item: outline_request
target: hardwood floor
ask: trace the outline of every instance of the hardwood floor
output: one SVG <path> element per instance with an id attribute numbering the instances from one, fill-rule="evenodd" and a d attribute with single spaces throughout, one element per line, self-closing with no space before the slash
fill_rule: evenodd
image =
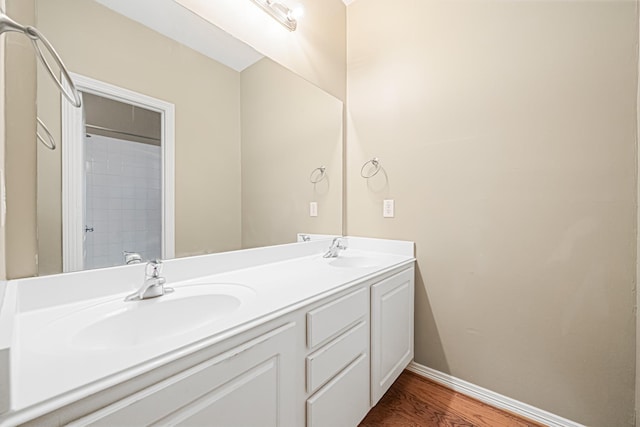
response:
<path id="1" fill-rule="evenodd" d="M 368 414 L 362 422 L 359 427 L 415 427 L 419 426 L 492 427 L 545 427 L 540 424 L 519 417 L 513 414 L 502 411 L 440 385 L 408 371 L 404 371 L 375 407 Z"/>

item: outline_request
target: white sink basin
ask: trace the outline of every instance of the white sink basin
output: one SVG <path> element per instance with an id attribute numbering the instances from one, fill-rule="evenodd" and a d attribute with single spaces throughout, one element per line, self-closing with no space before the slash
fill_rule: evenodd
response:
<path id="1" fill-rule="evenodd" d="M 357 256 L 346 256 L 342 257 L 338 257 L 330 260 L 328 264 L 334 267 L 345 268 L 370 268 L 377 267 L 381 264 L 374 258 L 372 258 Z"/>
<path id="2" fill-rule="evenodd" d="M 236 284 L 224 284 L 202 283 L 176 287 L 174 292 L 155 298 L 137 301 L 125 301 L 120 297 L 76 311 L 53 322 L 48 329 L 51 334 L 65 329 L 69 344 L 73 347 L 95 350 L 133 347 L 158 341 L 199 328 L 235 311 L 245 302 L 255 296 L 255 292 L 248 287 Z"/>

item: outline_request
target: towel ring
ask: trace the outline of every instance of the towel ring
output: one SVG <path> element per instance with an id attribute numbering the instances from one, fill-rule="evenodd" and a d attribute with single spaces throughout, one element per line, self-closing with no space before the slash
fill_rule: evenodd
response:
<path id="1" fill-rule="evenodd" d="M 380 171 L 381 167 L 379 160 L 376 156 L 370 160 L 364 163 L 361 169 L 360 173 L 363 178 L 367 179 L 371 178 L 377 174 Z M 370 164 L 375 167 L 375 169 L 372 174 L 371 172 L 369 175 L 365 175 L 364 172 L 365 167 Z"/>
<path id="2" fill-rule="evenodd" d="M 55 140 L 51 133 L 47 127 L 38 116 L 37 119 L 37 123 L 43 130 L 46 136 L 47 140 L 41 136 L 40 132 L 36 130 L 36 135 L 38 140 L 47 148 L 51 150 L 56 150 L 56 145 Z"/>
<path id="3" fill-rule="evenodd" d="M 310 175 L 309 180 L 312 184 L 316 184 L 322 181 L 326 176 L 326 168 L 324 165 L 313 170 Z"/>
<path id="4" fill-rule="evenodd" d="M 64 97 L 75 107 L 81 107 L 81 98 L 76 87 L 58 53 L 42 33 L 34 27 L 19 24 L 0 11 L 0 34 L 10 31 L 22 33 L 29 37 L 33 45 L 36 52 L 37 56 L 47 70 Z M 70 90 L 65 89 L 61 80 L 57 78 L 51 66 L 45 57 L 38 41 L 42 43 L 56 63 Z"/>
<path id="5" fill-rule="evenodd" d="M 81 107 L 81 99 L 77 89 L 58 53 L 44 36 L 35 27 L 26 27 L 25 33 L 31 40 L 38 57 L 49 73 L 51 77 L 63 95 L 73 106 L 78 108 Z M 56 63 L 65 81 L 70 89 L 66 90 L 62 82 L 55 74 L 51 66 L 44 56 L 44 55 L 38 41 L 40 41 L 48 51 Z"/>

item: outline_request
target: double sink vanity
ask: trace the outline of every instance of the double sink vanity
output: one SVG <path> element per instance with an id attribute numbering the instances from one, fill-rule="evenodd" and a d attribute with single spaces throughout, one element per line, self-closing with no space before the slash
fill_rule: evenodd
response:
<path id="1" fill-rule="evenodd" d="M 155 298 L 124 300 L 144 284 L 145 264 L 10 281 L 0 285 L 0 426 L 26 425 L 96 425 L 355 426 L 377 402 L 413 357 L 414 243 L 351 237 L 340 240 L 346 248 L 324 257 L 332 240 L 319 240 L 165 261 L 161 273 L 171 291 Z"/>

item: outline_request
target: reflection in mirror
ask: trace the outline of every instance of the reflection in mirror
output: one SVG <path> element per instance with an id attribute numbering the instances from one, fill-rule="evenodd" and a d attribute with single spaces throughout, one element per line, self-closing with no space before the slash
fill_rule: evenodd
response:
<path id="1" fill-rule="evenodd" d="M 174 209 L 175 243 L 172 252 L 179 257 L 294 242 L 298 232 L 318 234 L 341 234 L 342 200 L 342 102 L 242 44 L 243 55 L 230 50 L 228 46 L 240 43 L 229 36 L 222 45 L 212 46 L 213 34 L 222 31 L 171 1 L 155 1 L 154 22 L 140 23 L 113 10 L 135 9 L 137 2 L 72 0 L 37 0 L 37 26 L 49 38 L 73 73 L 97 81 L 169 103 L 175 107 L 175 159 L 173 165 L 162 164 L 160 170 L 145 163 L 153 174 L 163 176 L 168 166 L 175 166 L 175 200 Z M 147 114 L 143 110 L 134 112 L 129 104 L 129 114 L 102 111 L 97 118 L 88 119 L 83 134 L 90 134 L 96 148 L 83 147 L 87 204 L 83 213 L 94 222 L 81 225 L 97 232 L 98 218 L 107 240 L 99 245 L 92 245 L 90 232 L 84 233 L 82 254 L 110 258 L 106 251 L 125 262 L 123 252 L 142 252 L 147 258 L 152 251 L 117 239 L 113 230 L 139 232 L 138 237 L 145 235 L 144 245 L 157 243 L 159 231 L 126 222 L 116 211 L 142 206 L 142 193 L 130 190 L 111 172 L 125 170 L 130 162 L 125 152 L 99 165 L 94 153 L 123 135 L 98 129 L 105 128 L 132 134 L 130 118 Z M 68 131 L 63 131 L 60 96 L 38 71 L 38 116 L 46 122 L 63 150 L 52 151 L 38 147 L 38 268 L 41 275 L 63 272 L 63 249 L 67 240 L 63 226 L 63 177 L 67 173 L 61 160 Z M 326 168 L 326 178 L 315 184 L 309 181 L 310 172 L 322 165 Z M 139 215 L 140 221 L 157 224 L 158 209 L 144 206 L 144 210 L 157 210 L 149 218 Z M 97 189 L 96 183 L 113 183 L 120 190 Z M 98 203 L 88 191 L 92 188 L 107 197 Z M 310 216 L 310 205 L 317 202 L 317 216 Z M 84 268 L 104 265 L 88 262 L 85 257 Z M 149 189 L 144 199 L 158 199 Z M 138 148 L 148 144 L 126 141 Z M 134 11 L 127 15 L 142 20 Z M 166 23 L 158 16 L 171 17 Z M 143 132 L 142 137 L 155 137 Z"/>
<path id="2" fill-rule="evenodd" d="M 139 253 L 139 257 L 148 259 L 173 257 L 174 239 L 174 144 L 175 109 L 173 104 L 80 75 L 72 74 L 76 85 L 85 95 L 84 111 L 63 104 L 61 117 L 65 136 L 62 161 L 63 181 L 62 205 L 63 213 L 63 270 L 69 271 L 118 265 L 127 260 L 125 253 Z M 97 135 L 95 140 L 87 140 L 87 135 Z"/>
<path id="3" fill-rule="evenodd" d="M 161 126 L 162 116 L 159 112 L 128 104 L 90 93 L 82 93 L 85 114 L 84 149 L 85 166 L 83 172 L 85 186 L 83 207 L 85 222 L 83 239 L 79 243 L 83 245 L 82 256 L 82 267 L 86 269 L 108 267 L 130 262 L 138 253 L 140 260 L 161 258 L 162 176 Z"/>

